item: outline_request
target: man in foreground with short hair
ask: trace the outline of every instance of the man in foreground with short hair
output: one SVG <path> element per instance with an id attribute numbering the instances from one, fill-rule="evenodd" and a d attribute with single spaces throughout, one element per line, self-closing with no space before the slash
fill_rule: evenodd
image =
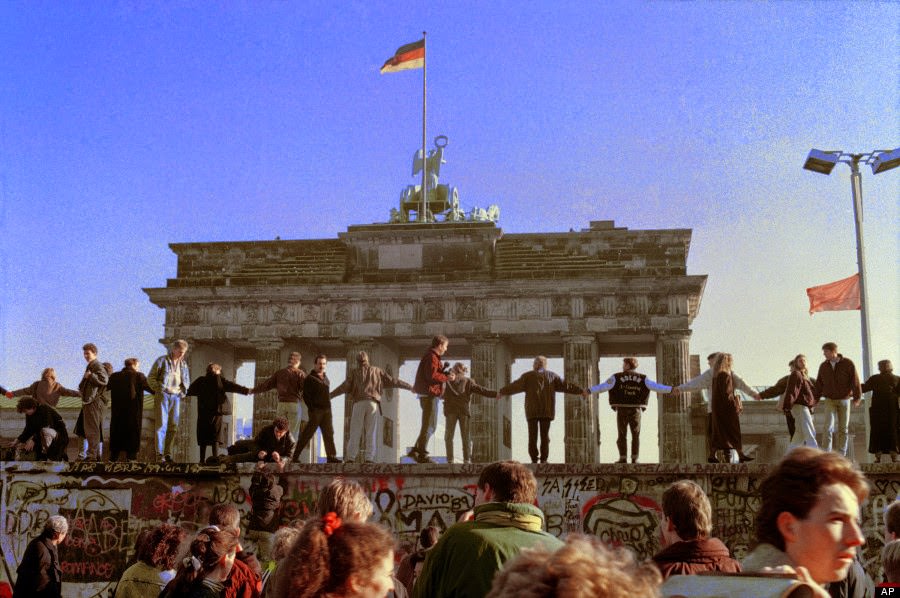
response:
<path id="1" fill-rule="evenodd" d="M 900 539 L 900 499 L 899 499 L 892 502 L 885 510 L 884 514 L 885 536 L 885 542 L 887 542 Z"/>
<path id="2" fill-rule="evenodd" d="M 417 598 L 441 598 L 445 597 L 474 598 L 484 596 L 491 588 L 493 578 L 505 562 L 524 549 L 541 543 L 550 550 L 555 550 L 562 546 L 562 542 L 544 530 L 544 513 L 535 506 L 537 487 L 536 479 L 530 470 L 516 461 L 500 461 L 486 466 L 480 474 L 476 489 L 474 516 L 472 520 L 455 524 L 446 530 L 436 545 L 429 551 L 414 587 L 413 596 Z"/>
<path id="3" fill-rule="evenodd" d="M 689 575 L 705 572 L 713 572 L 736 573 L 741 571 L 741 565 L 730 556 L 728 548 L 719 539 L 711 537 L 712 527 L 712 510 L 707 496 L 699 485 L 689 480 L 682 480 L 672 483 L 662 494 L 662 511 L 660 523 L 660 533 L 662 550 L 652 557 L 664 578 L 674 575 Z"/>
<path id="4" fill-rule="evenodd" d="M 758 572 L 765 569 L 782 567 L 800 574 L 805 570 L 812 581 L 824 588 L 832 584 L 841 584 L 855 566 L 861 570 L 856 561 L 857 549 L 866 542 L 859 525 L 860 505 L 869 495 L 869 484 L 861 472 L 850 462 L 838 454 L 807 447 L 799 447 L 790 452 L 760 484 L 761 504 L 756 517 L 756 536 L 758 544 L 741 564 L 745 572 Z M 860 578 L 855 579 L 853 585 L 862 586 L 866 581 L 863 570 Z M 854 587 L 846 595 L 855 596 Z"/>

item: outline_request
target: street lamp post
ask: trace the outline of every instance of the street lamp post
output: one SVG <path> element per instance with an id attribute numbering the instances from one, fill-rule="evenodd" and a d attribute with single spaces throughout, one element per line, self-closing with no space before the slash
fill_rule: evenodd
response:
<path id="1" fill-rule="evenodd" d="M 841 151 L 824 151 L 811 149 L 803 168 L 818 173 L 829 175 L 838 162 L 850 165 L 851 171 L 851 190 L 853 202 L 856 236 L 858 268 L 860 291 L 860 304 L 863 380 L 868 379 L 871 372 L 871 357 L 869 327 L 867 290 L 865 272 L 865 257 L 863 241 L 863 207 L 861 174 L 859 168 L 860 162 L 871 165 L 874 175 L 900 166 L 900 147 L 892 150 L 877 150 L 867 153 L 848 153 Z"/>

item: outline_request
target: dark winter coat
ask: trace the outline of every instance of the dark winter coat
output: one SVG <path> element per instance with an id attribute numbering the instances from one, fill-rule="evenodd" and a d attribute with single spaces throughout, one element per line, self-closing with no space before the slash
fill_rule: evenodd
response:
<path id="1" fill-rule="evenodd" d="M 18 569 L 13 598 L 61 598 L 61 569 L 59 561 L 57 546 L 52 543 L 47 535 L 43 534 L 28 544 Z"/>
<path id="2" fill-rule="evenodd" d="M 67 460 L 66 451 L 69 441 L 67 430 L 64 421 L 57 411 L 48 405 L 39 404 L 32 415 L 26 415 L 24 431 L 18 436 L 18 441 L 23 443 L 30 439 L 34 441 L 35 451 L 38 459 L 59 460 Z M 43 453 L 40 432 L 42 428 L 52 428 L 57 432 L 57 436 L 48 449 L 46 454 Z"/>
<path id="3" fill-rule="evenodd" d="M 141 433 L 143 418 L 144 393 L 153 393 L 144 374 L 129 367 L 126 367 L 110 376 L 107 386 L 111 397 L 110 438 L 110 453 L 114 458 L 121 451 L 125 451 L 130 454 L 136 454 L 140 448 Z"/>
<path id="4" fill-rule="evenodd" d="M 226 394 L 228 392 L 248 394 L 249 389 L 226 379 L 220 375 L 208 373 L 196 379 L 189 387 L 186 395 L 197 397 L 197 424 L 196 428 L 197 444 L 201 446 L 206 445 L 227 444 L 222 423 L 222 416 L 232 414 L 231 404 Z"/>
<path id="5" fill-rule="evenodd" d="M 475 383 L 471 378 L 457 375 L 456 380 L 447 382 L 444 389 L 444 406 L 443 410 L 445 415 L 470 416 L 470 410 L 471 398 L 473 394 L 491 398 L 497 398 L 497 391 L 493 390 L 489 390 Z"/>
<path id="6" fill-rule="evenodd" d="M 580 387 L 567 382 L 551 371 L 543 369 L 541 370 L 532 370 L 525 373 L 512 383 L 498 390 L 498 395 L 510 395 L 525 391 L 525 410 L 527 419 L 555 419 L 555 406 L 556 392 L 562 392 L 573 394 L 581 394 L 585 391 Z"/>

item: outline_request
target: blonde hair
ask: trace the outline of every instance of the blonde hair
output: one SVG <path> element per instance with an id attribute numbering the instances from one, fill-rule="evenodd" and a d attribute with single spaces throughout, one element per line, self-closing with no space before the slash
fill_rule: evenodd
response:
<path id="1" fill-rule="evenodd" d="M 51 382 L 56 382 L 56 377 L 55 368 L 49 367 L 43 370 L 41 374 L 41 380 L 47 380 Z"/>
<path id="2" fill-rule="evenodd" d="M 721 372 L 731 372 L 733 363 L 733 356 L 729 353 L 719 353 L 716 357 L 713 366 L 713 373 L 716 375 Z"/>
<path id="3" fill-rule="evenodd" d="M 808 368 L 806 367 L 807 361 L 806 356 L 802 354 L 798 354 L 792 362 L 794 369 L 802 374 L 803 378 L 809 378 Z M 800 360 L 803 359 L 804 367 L 800 368 Z"/>
<path id="4" fill-rule="evenodd" d="M 595 536 L 573 534 L 567 537 L 565 546 L 554 552 L 539 544 L 535 547 L 522 550 L 517 556 L 507 562 L 494 578 L 492 588 L 485 598 L 550 598 L 554 597 L 577 598 L 629 598 L 633 596 L 660 597 L 659 587 L 663 581 L 660 573 L 652 562 L 639 563 L 632 552 L 628 548 L 609 549 Z"/>

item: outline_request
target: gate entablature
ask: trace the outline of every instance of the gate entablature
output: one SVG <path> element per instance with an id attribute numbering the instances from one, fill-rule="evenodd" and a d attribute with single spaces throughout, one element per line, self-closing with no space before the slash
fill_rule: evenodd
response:
<path id="1" fill-rule="evenodd" d="M 691 231 L 686 229 L 631 231 L 602 220 L 577 233 L 504 234 L 493 222 L 460 222 L 354 225 L 334 239 L 171 244 L 178 257 L 178 274 L 162 288 L 145 289 L 152 302 L 166 310 L 165 338 L 186 338 L 220 351 L 240 353 L 263 351 L 267 368 L 274 367 L 292 346 L 304 345 L 344 359 L 350 339 L 367 339 L 398 364 L 419 357 L 435 333 L 450 336 L 452 358 L 473 358 L 473 370 L 501 385 L 507 381 L 511 360 L 543 353 L 579 361 L 565 367 L 575 376 L 597 377 L 594 355 L 631 353 L 658 356 L 657 379 L 672 384 L 688 378 L 686 355 L 691 323 L 698 312 L 706 277 L 685 274 Z M 489 429 L 507 430 L 510 406 L 499 403 L 498 408 L 482 410 L 472 423 L 485 434 L 481 458 L 506 457 L 505 432 L 490 434 Z M 566 452 L 568 461 L 590 460 L 596 452 L 596 429 L 585 429 Z M 271 411 L 271 398 L 259 397 L 254 410 L 264 417 Z M 676 440 L 663 438 L 667 456 L 680 454 Z M 668 400 L 660 417 L 685 417 L 679 407 L 667 412 Z M 591 406 L 573 405 L 572 414 L 596 413 Z M 489 359 L 487 370 L 475 366 L 474 359 Z M 268 339 L 265 348 L 257 349 L 258 339 Z M 667 426 L 680 435 L 684 428 Z M 583 385 L 598 380 L 576 380 Z"/>

